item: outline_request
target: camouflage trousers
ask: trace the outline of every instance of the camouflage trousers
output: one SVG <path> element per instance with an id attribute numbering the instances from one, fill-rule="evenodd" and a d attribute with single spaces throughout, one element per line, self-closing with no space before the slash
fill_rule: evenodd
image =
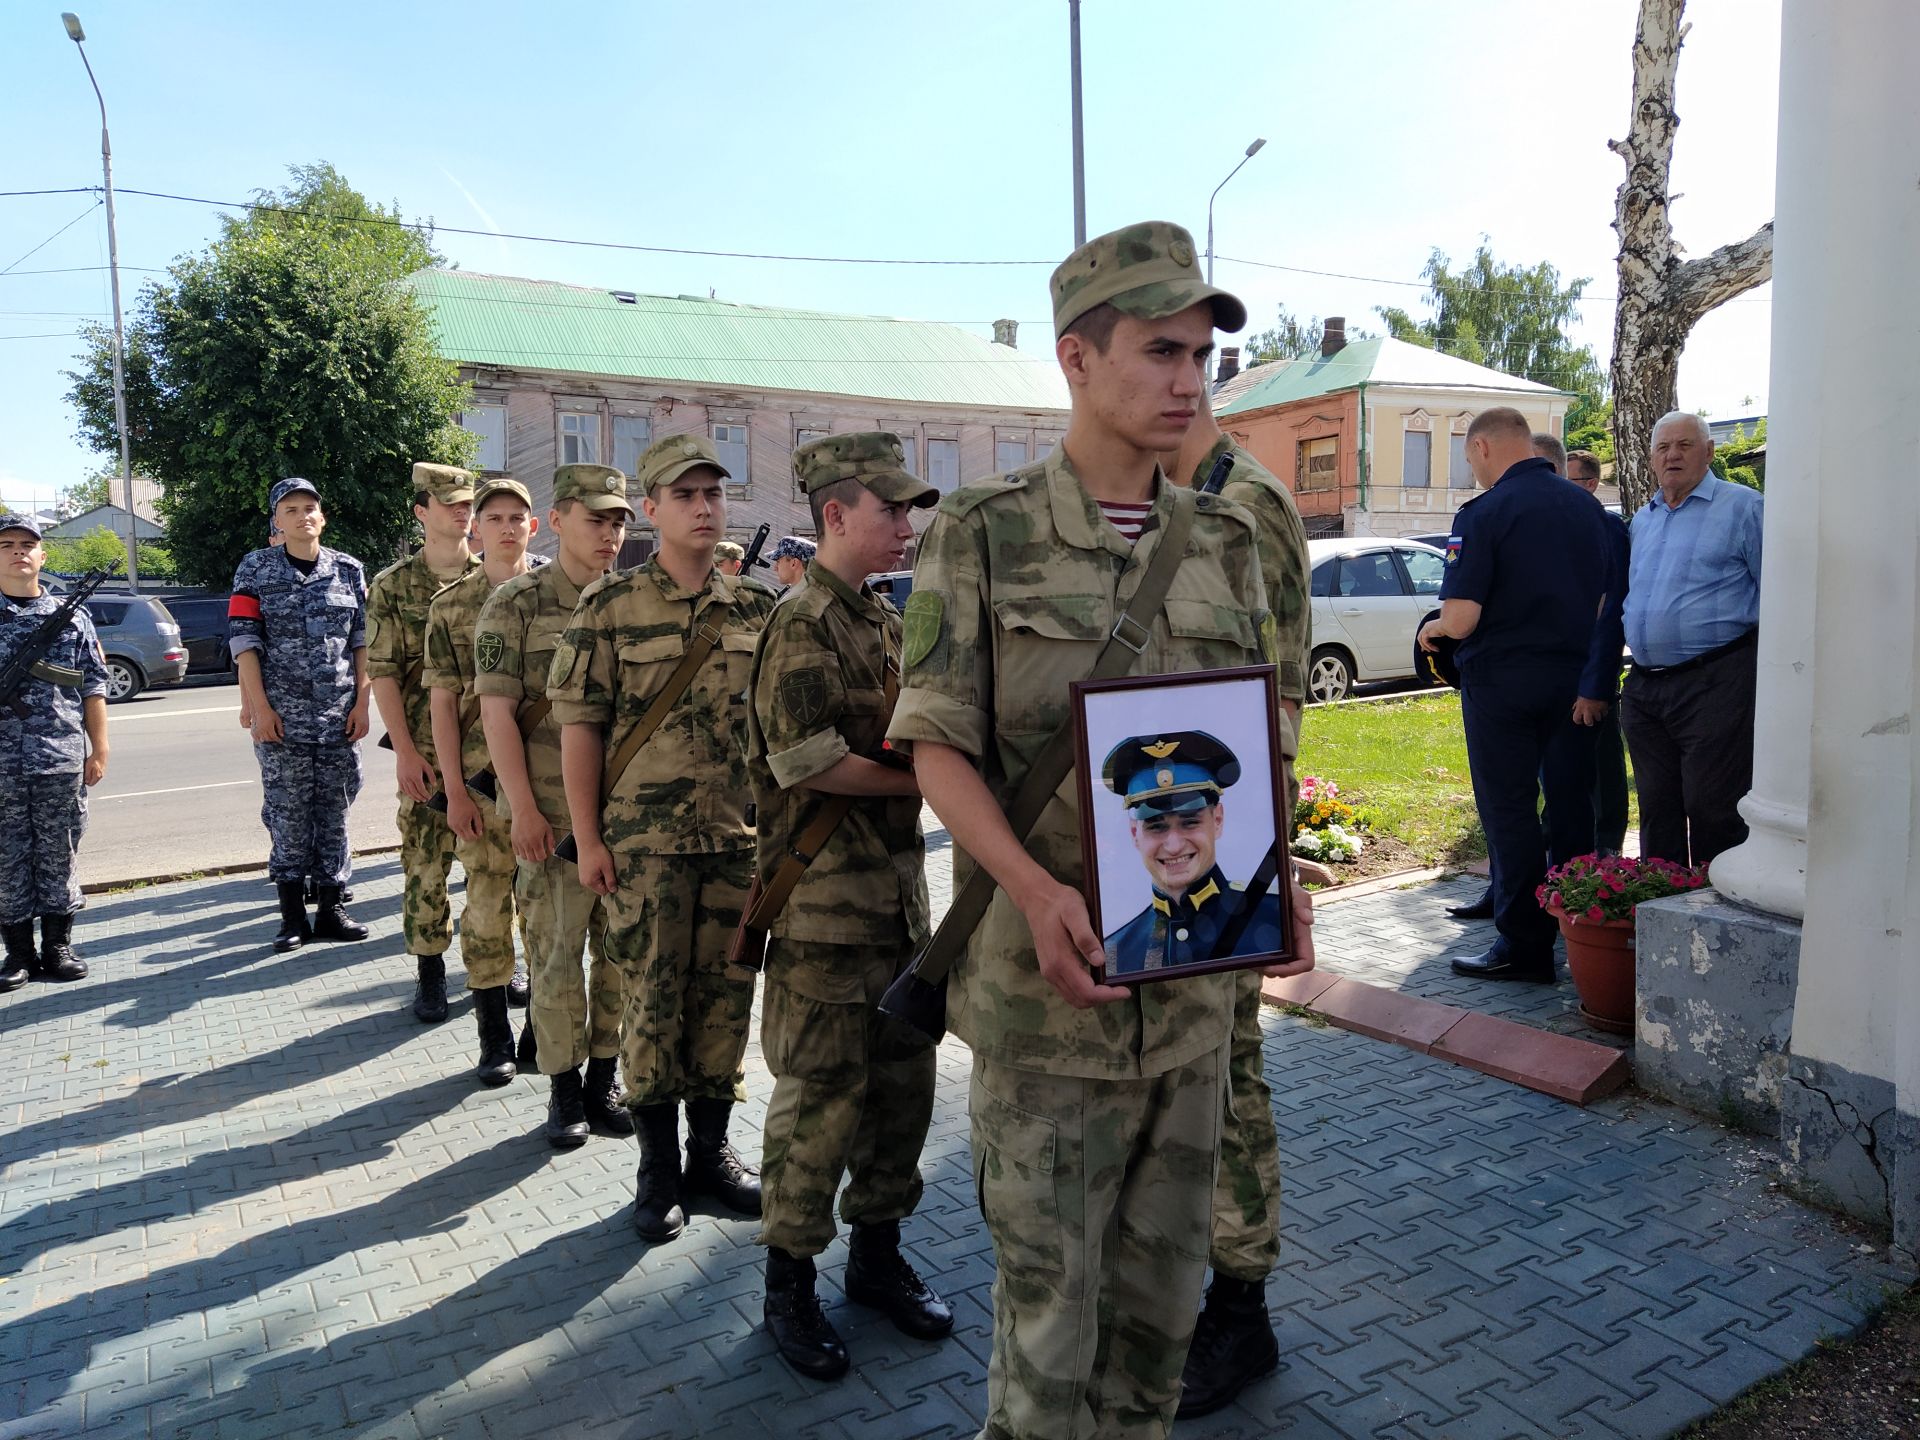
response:
<path id="1" fill-rule="evenodd" d="M 1260 1023 L 1260 972 L 1250 969 L 1236 975 L 1236 998 L 1219 1165 L 1214 1195 L 1209 1260 L 1214 1271 L 1242 1281 L 1263 1282 L 1278 1263 L 1281 1183 L 1279 1157 L 1270 1090 L 1264 1076 L 1263 1032 Z"/>
<path id="2" fill-rule="evenodd" d="M 516 859 L 512 851 L 509 821 L 495 814 L 491 803 L 476 799 L 484 821 L 481 836 L 472 840 L 455 838 L 455 854 L 465 874 L 465 893 L 459 924 L 460 953 L 469 991 L 504 986 L 512 979 L 515 957 L 514 939 Z"/>
<path id="3" fill-rule="evenodd" d="M 801 1256 L 819 1255 L 834 1238 L 833 1203 L 843 1174 L 849 1181 L 840 1199 L 840 1217 L 850 1225 L 900 1220 L 915 1211 L 924 1187 L 919 1167 L 936 1091 L 936 1056 L 930 1048 L 903 1057 L 885 1047 L 875 1007 L 900 966 L 897 950 L 773 939 L 768 946 L 761 1040 L 764 1057 L 775 1080 L 763 1131 L 761 1164 L 764 1225 L 756 1240 Z"/>
<path id="4" fill-rule="evenodd" d="M 622 975 L 606 950 L 608 914 L 604 900 L 580 883 L 576 864 L 550 856 L 540 864 L 519 863 L 513 889 L 524 923 L 530 981 L 529 1021 L 534 1029 L 540 1071 L 547 1076 L 578 1068 L 588 1059 L 618 1056 L 625 991 Z"/>
<path id="5" fill-rule="evenodd" d="M 700 1098 L 745 1099 L 744 1059 L 754 984 L 728 976 L 725 958 L 751 883 L 754 859 L 750 849 L 712 854 L 664 855 L 615 851 L 618 887 L 607 899 L 607 951 L 622 974 L 625 1002 L 622 1024 L 622 1068 L 630 1107 Z"/>
<path id="6" fill-rule="evenodd" d="M 443 955 L 452 943 L 451 909 L 448 894 L 448 878 L 455 855 L 455 837 L 445 816 L 401 793 L 397 817 L 405 882 L 402 917 L 404 938 L 408 954 L 428 956 Z"/>
<path id="7" fill-rule="evenodd" d="M 361 787 L 361 762 L 357 745 L 283 741 L 254 744 L 264 789 L 262 816 L 271 840 L 269 876 L 276 883 L 302 881 L 344 886 L 351 878 L 352 866 L 346 816 Z"/>
<path id="8" fill-rule="evenodd" d="M 1190 1064 L 1139 1080 L 1092 1079 L 1027 1071 L 975 1056 L 970 1095 L 972 1151 L 979 1202 L 995 1252 L 994 1321 L 984 1436 L 996 1440 L 1079 1440 L 1167 1436 L 1178 1404 L 1180 1381 L 1203 1290 L 1228 1046 Z"/>
<path id="9" fill-rule="evenodd" d="M 38 915 L 69 915 L 81 909 L 84 901 L 77 879 L 77 851 L 87 818 L 87 794 L 80 771 L 50 774 L 0 776 L 0 923 L 14 925 Z"/>

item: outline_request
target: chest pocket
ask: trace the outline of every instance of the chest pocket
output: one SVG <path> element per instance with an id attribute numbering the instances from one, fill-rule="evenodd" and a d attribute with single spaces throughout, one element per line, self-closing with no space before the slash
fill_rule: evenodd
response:
<path id="1" fill-rule="evenodd" d="M 1227 603 L 1169 597 L 1165 603 L 1165 613 L 1169 632 L 1177 641 L 1202 643 L 1212 647 L 1225 645 L 1244 651 L 1255 649 L 1256 638 L 1251 618 Z M 1241 656 L 1210 663 L 1246 663 L 1247 657 Z"/>
<path id="2" fill-rule="evenodd" d="M 637 715 L 642 714 L 666 682 L 685 651 L 686 642 L 683 636 L 669 635 L 621 645 L 618 650 L 619 668 L 618 682 L 621 708 Z"/>
<path id="3" fill-rule="evenodd" d="M 1011 733 L 1051 733 L 1066 715 L 1067 682 L 1083 677 L 1091 668 L 1110 627 L 1109 601 L 1102 595 L 1036 597 L 998 601 L 994 606 L 996 628 L 995 687 L 999 729 Z"/>

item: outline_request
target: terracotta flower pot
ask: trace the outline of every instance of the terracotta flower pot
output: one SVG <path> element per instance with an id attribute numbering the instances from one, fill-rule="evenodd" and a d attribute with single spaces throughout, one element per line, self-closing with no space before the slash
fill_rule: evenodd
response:
<path id="1" fill-rule="evenodd" d="M 1555 917 L 1565 940 L 1570 973 L 1580 998 L 1582 1016 L 1592 1027 L 1611 1033 L 1633 1034 L 1636 1014 L 1635 923 L 1633 919 L 1592 921 L 1574 918 L 1555 904 L 1548 909 Z"/>

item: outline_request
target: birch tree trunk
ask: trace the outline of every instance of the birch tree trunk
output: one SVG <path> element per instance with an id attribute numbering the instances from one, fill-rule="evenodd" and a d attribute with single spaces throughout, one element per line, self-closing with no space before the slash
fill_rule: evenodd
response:
<path id="1" fill-rule="evenodd" d="M 1681 261 L 1671 226 L 1669 187 L 1674 139 L 1679 120 L 1672 101 L 1679 53 L 1689 27 L 1682 22 L 1685 0 L 1642 0 L 1633 51 L 1634 77 L 1631 121 L 1627 138 L 1608 142 L 1625 163 L 1627 174 L 1617 192 L 1614 227 L 1619 237 L 1617 310 L 1610 378 L 1614 407 L 1615 464 L 1624 513 L 1630 515 L 1647 501 L 1653 489 L 1650 454 L 1652 428 L 1661 415 L 1677 408 L 1676 367 L 1690 331 L 1703 314 L 1771 278 L 1773 222 L 1769 221 L 1749 237 L 1697 259 Z"/>

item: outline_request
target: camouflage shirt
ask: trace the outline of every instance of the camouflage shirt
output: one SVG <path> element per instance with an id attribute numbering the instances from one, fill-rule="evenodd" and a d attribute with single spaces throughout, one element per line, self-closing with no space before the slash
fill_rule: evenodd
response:
<path id="1" fill-rule="evenodd" d="M 581 595 L 558 562 L 505 582 L 487 597 L 475 625 L 475 693 L 504 696 L 521 702 L 521 710 L 545 697 L 552 656 L 571 620 Z M 542 816 L 558 835 L 572 829 L 562 776 L 559 725 L 550 712 L 526 739 L 526 760 L 530 784 Z M 511 811 L 502 787 L 499 810 L 504 815 Z"/>
<path id="2" fill-rule="evenodd" d="M 428 689 L 423 680 L 428 609 L 434 596 L 449 583 L 428 567 L 424 550 L 381 571 L 372 582 L 367 600 L 367 666 L 369 679 L 391 678 L 400 684 L 408 729 L 417 749 L 430 764 L 436 763 L 430 728 Z M 469 556 L 462 576 L 479 566 L 479 559 Z"/>
<path id="3" fill-rule="evenodd" d="M 901 618 L 890 602 L 863 585 L 858 592 L 816 562 L 773 612 L 754 658 L 750 723 L 752 765 L 758 817 L 758 870 L 767 880 L 826 797 L 801 785 L 850 753 L 871 758 L 881 751 L 887 722 L 886 666 L 900 662 Z M 810 865 L 770 930 L 774 936 L 801 941 L 898 947 L 918 944 L 928 934 L 929 912 L 918 796 L 858 798 Z"/>
<path id="4" fill-rule="evenodd" d="M 358 697 L 354 651 L 367 645 L 367 587 L 363 567 L 355 557 L 321 547 L 312 574 L 303 574 L 279 547 L 269 547 L 246 554 L 237 568 L 229 602 L 229 645 L 235 656 L 249 649 L 259 653 L 267 701 L 282 721 L 284 739 L 290 743 L 347 745 L 347 719 Z"/>
<path id="5" fill-rule="evenodd" d="M 72 615 L 42 659 L 47 665 L 81 672 L 78 685 L 65 685 L 30 673 L 17 697 L 27 705 L 27 715 L 17 715 L 10 705 L 0 705 L 0 774 L 10 778 L 82 772 L 88 751 L 83 724 L 84 698 L 107 694 L 107 678 L 95 627 L 84 606 Z M 18 603 L 0 597 L 0 665 L 6 664 L 26 645 L 45 618 L 58 609 L 61 600 L 44 590 L 36 599 Z"/>
<path id="6" fill-rule="evenodd" d="M 427 688 L 454 691 L 464 712 L 470 710 L 472 718 L 464 731 L 460 764 L 461 774 L 470 777 L 492 766 L 475 696 L 475 632 L 478 615 L 496 587 L 487 578 L 483 567 L 477 566 L 464 577 L 441 590 L 433 599 L 428 610 L 423 681 Z"/>
<path id="7" fill-rule="evenodd" d="M 898 741 L 939 741 L 972 756 L 1002 807 L 1008 806 L 1048 738 L 1070 719 L 1068 682 L 1086 676 L 1127 599 L 1135 593 L 1171 515 L 1170 488 L 1159 484 L 1148 529 L 1131 548 L 1101 516 L 1059 446 L 1041 463 L 964 488 L 945 498 L 923 538 L 905 618 L 905 687 L 888 733 Z M 1127 1000 L 1075 1010 L 1041 976 L 1026 920 L 1004 893 L 998 891 L 949 984 L 949 1024 L 977 1055 L 1028 1070 L 1092 1077 L 1147 1077 L 1190 1063 L 1227 1041 L 1235 1005 L 1232 974 L 1206 975 L 1141 988 Z M 1222 497 L 1200 495 L 1188 549 L 1132 674 L 1151 675 L 1261 663 L 1267 617 L 1252 518 Z M 1025 841 L 1028 852 L 1064 885 L 1084 888 L 1076 779 L 1069 774 Z M 956 891 L 973 868 L 970 860 L 955 852 Z"/>
<path id="8" fill-rule="evenodd" d="M 1281 698 L 1306 703 L 1305 683 L 1311 647 L 1310 572 L 1304 524 L 1290 491 L 1250 453 L 1223 435 L 1197 468 L 1192 483 L 1196 487 L 1203 483 L 1222 454 L 1231 451 L 1234 463 L 1220 494 L 1246 510 L 1254 519 L 1268 608 L 1275 622 L 1277 686 Z"/>
<path id="9" fill-rule="evenodd" d="M 682 589 L 654 560 L 585 588 L 571 624 L 554 653 L 548 684 L 559 724 L 588 723 L 604 726 L 607 762 L 670 678 L 701 625 L 713 624 L 721 640 L 618 782 L 602 809 L 602 838 L 611 849 L 649 853 L 712 853 L 753 847 L 755 834 L 746 816 L 750 795 L 746 758 L 746 692 L 755 642 L 773 606 L 769 595 L 715 569 L 700 589 Z"/>

